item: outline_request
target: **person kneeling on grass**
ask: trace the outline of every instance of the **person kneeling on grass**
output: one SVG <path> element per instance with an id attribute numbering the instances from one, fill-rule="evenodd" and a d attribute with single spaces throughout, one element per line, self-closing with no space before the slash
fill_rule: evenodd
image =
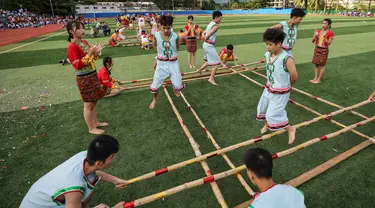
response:
<path id="1" fill-rule="evenodd" d="M 264 149 L 260 148 L 252 148 L 247 151 L 244 155 L 244 162 L 246 166 L 247 170 L 247 174 L 253 184 L 259 188 L 260 192 L 255 195 L 253 200 L 249 208 L 306 208 L 304 201 L 304 196 L 302 192 L 292 186 L 288 185 L 280 184 L 276 184 L 272 177 L 273 161 L 271 153 Z"/>
<path id="2" fill-rule="evenodd" d="M 111 89 L 110 93 L 103 97 L 111 97 L 119 94 L 124 88 L 117 86 L 113 83 L 116 83 L 121 84 L 122 82 L 111 77 L 111 71 L 114 65 L 114 62 L 112 58 L 110 57 L 105 57 L 103 60 L 103 67 L 99 70 L 98 74 L 98 78 L 101 85 L 104 85 Z"/>
<path id="3" fill-rule="evenodd" d="M 94 188 L 100 179 L 114 184 L 116 188 L 125 188 L 127 185 L 127 181 L 101 171 L 110 167 L 119 148 L 119 142 L 114 138 L 107 135 L 101 135 L 93 139 L 89 146 L 87 151 L 81 152 L 73 156 L 46 174 L 33 184 L 24 198 L 19 208 L 49 208 L 65 206 L 71 208 L 89 208 Z M 114 208 L 122 208 L 124 203 L 123 201 L 114 206 Z M 100 204 L 94 208 L 99 208 L 110 207 L 104 204 Z"/>
<path id="4" fill-rule="evenodd" d="M 225 47 L 221 49 L 221 50 L 219 54 L 220 59 L 222 63 L 222 64 L 226 66 L 227 62 L 230 61 L 234 61 L 236 66 L 237 64 L 238 66 L 237 62 L 238 58 L 234 55 L 234 48 L 232 44 L 228 44 L 226 48 Z"/>

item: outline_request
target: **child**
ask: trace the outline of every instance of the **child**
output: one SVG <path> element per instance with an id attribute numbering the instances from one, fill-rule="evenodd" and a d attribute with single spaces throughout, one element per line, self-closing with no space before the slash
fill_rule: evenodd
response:
<path id="1" fill-rule="evenodd" d="M 318 84 L 320 83 L 325 71 L 325 67 L 328 57 L 329 50 L 328 49 L 332 42 L 334 37 L 334 33 L 330 30 L 332 22 L 332 20 L 330 19 L 324 19 L 322 23 L 322 29 L 320 30 L 315 30 L 314 36 L 311 42 L 315 44 L 315 47 L 314 54 L 312 62 L 315 66 L 314 70 L 315 74 L 314 79 L 309 81 L 314 84 Z"/>
<path id="2" fill-rule="evenodd" d="M 141 47 L 141 49 L 149 50 L 149 37 L 145 32 L 144 30 L 143 30 L 140 37 Z"/>
<path id="3" fill-rule="evenodd" d="M 222 62 L 222 64 L 226 66 L 227 61 L 234 61 L 236 66 L 237 64 L 238 66 L 237 62 L 238 58 L 234 55 L 234 48 L 232 44 L 229 45 L 228 44 L 226 48 L 222 48 L 220 52 L 220 59 Z"/>
<path id="4" fill-rule="evenodd" d="M 98 78 L 101 85 L 105 85 L 106 86 L 110 89 L 110 93 L 105 96 L 106 97 L 111 97 L 119 94 L 123 89 L 124 88 L 114 85 L 114 83 L 122 84 L 122 82 L 111 77 L 111 72 L 114 65 L 114 62 L 111 57 L 104 57 L 103 62 L 103 67 L 99 70 L 98 74 Z"/>
<path id="5" fill-rule="evenodd" d="M 108 126 L 108 123 L 102 122 L 104 123 L 98 122 L 97 118 L 96 105 L 96 101 L 108 94 L 111 91 L 106 86 L 100 85 L 98 78 L 94 61 L 98 59 L 98 54 L 104 47 L 100 45 L 92 45 L 90 46 L 86 40 L 81 40 L 84 36 L 84 25 L 80 22 L 75 20 L 67 23 L 67 31 L 69 35 L 68 41 L 70 42 L 68 49 L 68 58 L 75 70 L 76 75 L 76 79 L 77 85 L 79 89 L 81 97 L 84 102 L 84 118 L 88 127 L 89 133 L 94 134 L 101 134 L 105 131 L 96 127 Z"/>
<path id="6" fill-rule="evenodd" d="M 181 29 L 178 35 L 179 35 L 179 39 L 181 39 L 179 41 L 180 45 L 186 44 L 186 38 L 185 34 L 184 29 Z"/>
<path id="7" fill-rule="evenodd" d="M 260 148 L 252 148 L 247 151 L 244 155 L 244 162 L 246 166 L 247 170 L 247 174 L 253 184 L 259 188 L 260 192 L 255 195 L 254 200 L 248 208 L 306 208 L 304 201 L 304 197 L 303 193 L 299 190 L 290 185 L 278 184 L 275 183 L 272 177 L 273 161 L 271 153 L 264 149 Z"/>
<path id="8" fill-rule="evenodd" d="M 261 131 L 262 134 L 266 133 L 267 129 L 272 130 L 277 130 L 285 128 L 288 132 L 289 136 L 289 144 L 294 143 L 296 128 L 290 125 L 288 119 L 285 109 L 289 99 L 291 87 L 291 85 L 296 83 L 298 76 L 293 59 L 287 52 L 282 49 L 282 43 L 285 37 L 284 32 L 278 28 L 268 28 L 263 35 L 263 39 L 266 44 L 268 52 L 265 53 L 267 76 L 267 83 L 258 104 L 256 120 L 266 120 L 265 124 Z"/>
<path id="9" fill-rule="evenodd" d="M 140 18 L 139 16 L 137 20 L 138 24 L 138 32 L 139 30 L 138 34 L 141 34 L 142 30 L 144 30 L 145 24 L 145 19 L 143 15 L 140 16 Z"/>
<path id="10" fill-rule="evenodd" d="M 109 40 L 109 47 L 116 47 L 120 45 L 119 31 L 117 30 L 116 29 L 115 33 L 112 34 L 110 39 Z"/>
<path id="11" fill-rule="evenodd" d="M 281 23 L 274 26 L 271 28 L 281 28 L 285 34 L 285 38 L 282 45 L 282 49 L 288 53 L 288 55 L 292 56 L 292 50 L 295 45 L 297 36 L 297 30 L 298 26 L 306 14 L 302 9 L 298 8 L 294 8 L 291 12 L 289 21 L 282 21 Z"/>
<path id="12" fill-rule="evenodd" d="M 190 15 L 189 17 L 188 15 L 188 22 L 185 26 L 184 28 L 185 30 L 185 35 L 188 40 L 187 41 L 188 59 L 190 69 L 191 68 L 195 68 L 196 57 L 197 45 L 198 26 L 193 23 L 194 17 Z"/>
<path id="13" fill-rule="evenodd" d="M 214 11 L 212 15 L 213 19 L 213 21 L 209 23 L 205 31 L 205 34 L 203 46 L 204 52 L 204 58 L 205 62 L 200 68 L 197 72 L 201 73 L 203 69 L 207 67 L 208 65 L 213 66 L 210 77 L 208 81 L 214 85 L 218 85 L 215 81 L 215 75 L 219 64 L 220 65 L 221 64 L 220 59 L 218 55 L 214 45 L 215 45 L 216 34 L 220 23 L 221 22 L 222 14 L 220 11 Z"/>
<path id="14" fill-rule="evenodd" d="M 162 26 L 162 30 L 155 33 L 153 44 L 154 47 L 157 51 L 157 63 L 156 70 L 154 74 L 153 81 L 150 87 L 150 92 L 153 93 L 153 102 L 149 105 L 150 109 L 154 109 L 157 103 L 158 95 L 158 90 L 163 83 L 165 79 L 169 76 L 173 85 L 176 96 L 180 96 L 180 91 L 186 87 L 182 82 L 182 78 L 179 67 L 178 57 L 177 53 L 179 45 L 179 39 L 177 34 L 171 31 L 171 27 L 173 23 L 173 16 L 160 16 L 160 22 Z"/>

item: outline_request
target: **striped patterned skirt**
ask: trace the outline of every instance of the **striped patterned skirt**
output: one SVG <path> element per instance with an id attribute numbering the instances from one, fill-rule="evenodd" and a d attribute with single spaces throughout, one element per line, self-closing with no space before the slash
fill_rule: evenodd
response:
<path id="1" fill-rule="evenodd" d="M 316 45 L 314 52 L 314 57 L 313 55 L 312 63 L 316 65 L 317 66 L 325 66 L 328 58 L 329 50 L 328 48 L 317 47 Z"/>
<path id="2" fill-rule="evenodd" d="M 106 95 L 110 93 L 111 89 L 105 86 L 100 84 L 97 74 L 96 70 L 95 72 L 92 73 L 87 75 L 81 76 L 77 76 L 76 79 L 78 88 L 80 92 L 81 97 L 84 102 L 95 102 Z"/>

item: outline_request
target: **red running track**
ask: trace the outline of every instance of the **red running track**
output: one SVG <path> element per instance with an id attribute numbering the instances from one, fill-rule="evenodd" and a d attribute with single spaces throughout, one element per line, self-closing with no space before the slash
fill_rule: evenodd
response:
<path id="1" fill-rule="evenodd" d="M 22 41 L 42 35 L 49 33 L 54 32 L 61 30 L 63 30 L 63 24 L 51 24 L 49 25 L 37 28 L 30 28 L 10 29 L 0 30 L 0 46 L 4 46 L 10 44 L 16 43 Z"/>

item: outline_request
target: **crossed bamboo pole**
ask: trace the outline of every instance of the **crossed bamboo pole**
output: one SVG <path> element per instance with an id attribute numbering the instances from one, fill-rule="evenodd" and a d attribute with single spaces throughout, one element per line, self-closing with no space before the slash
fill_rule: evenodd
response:
<path id="1" fill-rule="evenodd" d="M 125 208 L 129 208 L 138 206 L 146 204 L 161 198 L 160 196 L 165 197 L 203 184 L 208 183 L 212 183 L 223 178 L 236 174 L 246 169 L 245 165 L 238 166 L 240 167 L 223 172 L 203 178 L 193 181 L 184 184 L 167 190 L 159 193 L 155 194 L 139 199 L 129 202 L 125 203 L 124 206 Z M 273 159 L 276 159 L 290 154 L 312 145 L 321 141 L 336 137 L 341 134 L 349 131 L 355 128 L 368 123 L 375 120 L 375 116 L 372 117 L 357 123 L 351 125 L 338 131 L 319 137 L 317 137 L 301 144 L 291 148 L 278 153 L 272 155 Z"/>
<path id="2" fill-rule="evenodd" d="M 190 104 L 185 97 L 181 91 L 181 96 L 188 108 L 193 114 L 196 119 L 202 128 L 205 132 L 207 136 L 211 141 L 217 150 L 220 150 L 221 148 L 217 143 L 216 141 L 208 129 L 201 120 L 197 114 L 194 109 Z M 246 182 L 244 178 L 243 178 L 241 174 L 236 174 L 237 179 L 238 179 L 241 184 L 245 189 L 252 198 L 255 194 L 255 193 Z M 230 168 L 235 169 L 235 166 L 226 154 L 225 153 L 221 155 L 227 163 L 228 164 Z"/>
<path id="3" fill-rule="evenodd" d="M 244 64 L 234 66 L 230 67 L 224 67 L 218 68 L 218 70 L 222 70 L 226 69 L 233 68 L 243 67 L 256 64 L 263 63 L 262 61 L 258 61 L 256 62 L 255 62 Z M 154 79 L 152 78 L 146 78 L 142 79 L 126 81 L 122 82 L 122 84 L 129 84 L 139 82 L 150 81 Z M 181 72 L 181 74 L 182 76 L 190 74 L 196 74 L 199 72 L 195 71 L 191 71 L 193 72 Z M 202 71 L 204 72 L 208 72 L 212 70 L 210 69 L 206 69 Z"/>
<path id="4" fill-rule="evenodd" d="M 200 152 L 199 146 L 194 139 L 183 120 L 180 114 L 174 104 L 172 99 L 169 94 L 168 91 L 165 86 L 163 86 L 164 90 L 165 93 L 174 112 L 176 116 L 179 121 L 181 126 L 191 145 L 193 149 L 195 154 L 197 157 L 202 155 L 201 150 Z M 221 206 L 221 207 L 226 208 L 228 207 L 227 203 L 226 203 L 222 194 L 216 182 L 214 181 L 210 181 L 211 188 L 213 189 L 214 194 L 218 201 Z M 200 162 L 207 176 L 208 177 L 212 177 L 212 174 L 210 169 L 206 161 L 202 161 Z M 168 193 L 167 195 L 164 196 L 168 196 Z"/>
<path id="5" fill-rule="evenodd" d="M 274 136 L 282 134 L 287 130 L 283 129 L 271 133 L 242 142 L 234 145 L 229 146 L 225 148 L 202 155 L 173 165 L 157 170 L 151 172 L 138 177 L 127 180 L 128 184 L 130 184 L 144 180 L 175 170 L 186 166 L 195 163 L 200 162 L 209 158 L 212 157 L 223 154 L 227 152 L 235 150 L 239 148 L 247 146 L 270 138 Z M 320 120 L 332 117 L 346 111 L 363 106 L 370 103 L 369 99 L 359 103 L 330 113 L 325 115 L 319 116 L 307 121 L 302 122 L 298 124 L 294 125 L 294 127 L 299 128 L 303 126 L 307 126 L 313 123 L 320 121 Z"/>

